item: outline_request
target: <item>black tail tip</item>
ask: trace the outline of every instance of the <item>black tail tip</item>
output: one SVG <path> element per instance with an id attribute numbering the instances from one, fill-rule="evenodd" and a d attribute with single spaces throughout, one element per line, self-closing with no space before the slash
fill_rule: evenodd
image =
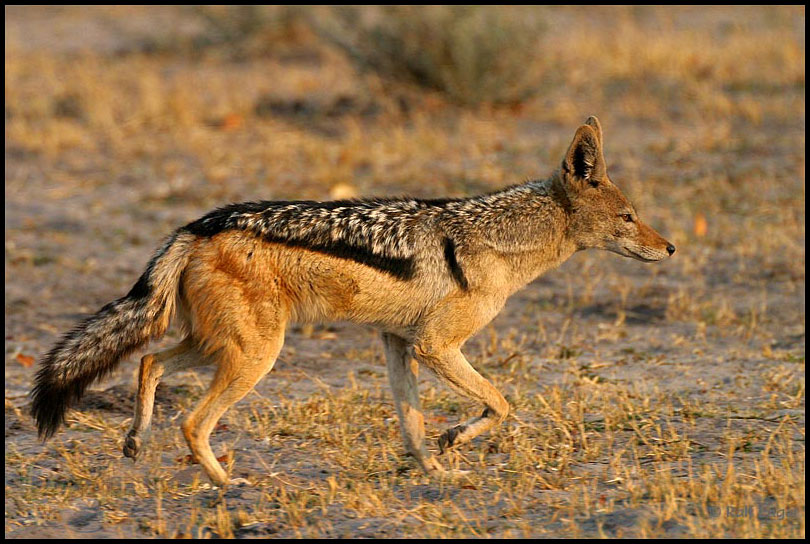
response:
<path id="1" fill-rule="evenodd" d="M 36 420 L 37 431 L 38 437 L 41 442 L 47 442 L 56 433 L 63 423 L 63 421 L 56 422 L 52 421 Z"/>
<path id="2" fill-rule="evenodd" d="M 65 415 L 68 409 L 69 393 L 62 388 L 40 383 L 35 386 L 31 393 L 32 399 L 31 414 L 35 420 L 39 439 L 44 442 L 53 436 L 65 422 Z"/>

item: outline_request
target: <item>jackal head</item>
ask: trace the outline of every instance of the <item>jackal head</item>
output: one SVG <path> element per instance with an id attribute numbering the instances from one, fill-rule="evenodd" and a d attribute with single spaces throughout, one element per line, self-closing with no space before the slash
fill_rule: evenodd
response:
<path id="1" fill-rule="evenodd" d="M 602 146 L 602 131 L 598 118 L 591 116 L 577 131 L 563 161 L 560 177 L 563 188 L 570 203 L 571 215 L 569 233 L 578 249 L 595 248 L 604 249 L 646 262 L 659 261 L 673 254 L 676 248 L 657 232 L 640 220 L 634 207 L 608 176 Z"/>

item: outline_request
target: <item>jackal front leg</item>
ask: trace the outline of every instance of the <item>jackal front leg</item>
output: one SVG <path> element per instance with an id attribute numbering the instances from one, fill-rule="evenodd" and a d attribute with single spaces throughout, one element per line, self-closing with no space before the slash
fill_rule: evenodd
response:
<path id="1" fill-rule="evenodd" d="M 462 424 L 457 425 L 445 431 L 438 440 L 439 448 L 442 453 L 449 448 L 469 441 L 500 423 L 506 418 L 509 408 L 508 403 L 495 387 L 485 379 L 472 367 L 458 348 L 434 348 L 428 345 L 418 344 L 413 348 L 418 360 L 429 368 L 441 379 L 457 392 L 486 406 L 481 416 L 475 417 Z"/>
<path id="2" fill-rule="evenodd" d="M 393 392 L 394 404 L 398 415 L 401 432 L 405 446 L 407 452 L 414 457 L 420 466 L 426 473 L 443 472 L 441 465 L 427 449 L 425 443 L 424 417 L 420 407 L 417 379 L 418 373 L 418 363 L 408 353 L 409 344 L 400 337 L 387 333 L 383 333 L 382 338 L 384 343 L 388 369 L 389 379 Z"/>

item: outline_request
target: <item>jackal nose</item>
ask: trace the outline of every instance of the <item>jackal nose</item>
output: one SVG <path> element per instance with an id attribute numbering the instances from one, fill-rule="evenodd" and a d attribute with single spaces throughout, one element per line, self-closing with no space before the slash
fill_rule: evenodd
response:
<path id="1" fill-rule="evenodd" d="M 676 249 L 674 245 L 670 244 L 665 248 L 670 256 L 674 253 Z"/>

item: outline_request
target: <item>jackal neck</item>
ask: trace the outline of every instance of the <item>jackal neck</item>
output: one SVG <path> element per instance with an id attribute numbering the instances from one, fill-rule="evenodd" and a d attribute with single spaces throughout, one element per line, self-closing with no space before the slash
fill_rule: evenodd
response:
<path id="1" fill-rule="evenodd" d="M 457 267 L 462 271 L 469 267 L 472 282 L 493 286 L 493 279 L 487 275 L 497 274 L 502 276 L 499 283 L 511 293 L 525 285 L 549 269 L 557 266 L 573 254 L 576 248 L 568 236 L 570 203 L 556 176 L 545 180 L 528 182 L 491 193 L 448 204 L 441 216 L 442 230 L 453 240 L 456 251 Z M 476 280 L 476 269 L 480 277 Z M 481 263 L 473 266 L 472 261 Z"/>
<path id="2" fill-rule="evenodd" d="M 509 187 L 497 192 L 470 198 L 448 204 L 442 216 L 443 227 L 451 234 L 457 236 L 456 244 L 463 246 L 482 245 L 504 254 L 528 253 L 564 243 L 568 225 L 568 202 L 563 192 L 552 179 L 528 182 Z"/>

